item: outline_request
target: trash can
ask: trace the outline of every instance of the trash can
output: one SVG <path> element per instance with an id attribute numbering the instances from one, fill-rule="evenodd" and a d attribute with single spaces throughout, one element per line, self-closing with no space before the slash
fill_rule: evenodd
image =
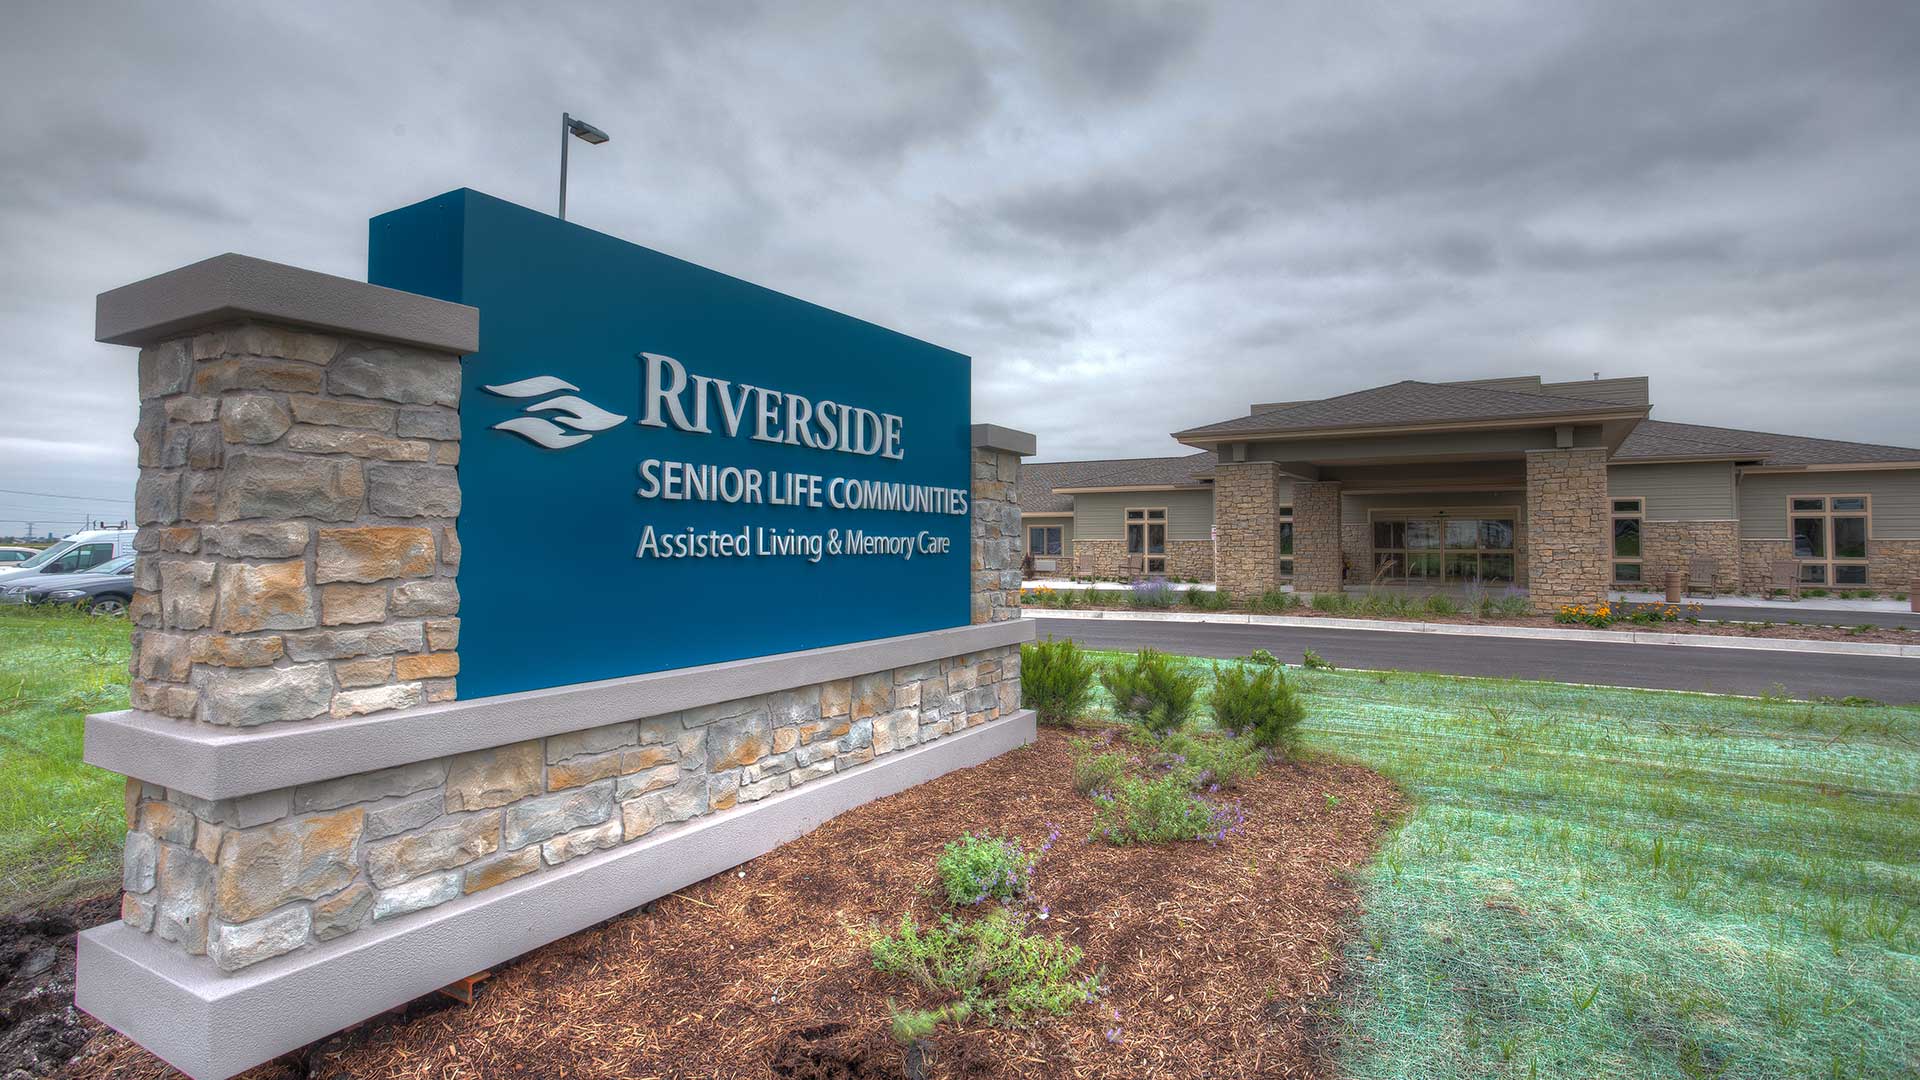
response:
<path id="1" fill-rule="evenodd" d="M 1686 590 L 1686 571 L 1670 570 L 1665 572 L 1664 578 L 1665 586 L 1665 601 L 1669 604 L 1679 604 L 1684 602 Z"/>

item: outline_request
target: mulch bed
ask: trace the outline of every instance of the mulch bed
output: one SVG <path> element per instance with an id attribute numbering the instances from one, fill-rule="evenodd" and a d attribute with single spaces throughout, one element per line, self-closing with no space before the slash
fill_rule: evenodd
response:
<path id="1" fill-rule="evenodd" d="M 1497 625 L 1563 630 L 1605 630 L 1622 633 L 1641 632 L 1801 640 L 1871 642 L 1901 644 L 1920 644 L 1920 631 L 1884 627 L 1865 629 L 1807 623 L 1787 626 L 1787 615 L 1757 609 L 1753 619 L 1772 618 L 1774 622 L 1714 622 L 1708 619 L 1694 625 L 1681 621 L 1644 624 L 1622 621 L 1603 628 L 1577 624 L 1558 623 L 1551 616 L 1503 616 L 1485 617 L 1469 614 L 1447 616 L 1423 614 L 1405 617 L 1359 612 L 1325 612 L 1304 606 L 1277 613 L 1290 618 L 1331 618 L 1460 625 Z M 1029 605 L 1026 610 L 1030 616 L 1036 611 L 1059 612 L 1068 616 L 1077 611 L 1142 611 L 1148 613 L 1249 614 L 1247 607 L 1231 606 L 1216 611 L 1196 609 L 1179 603 L 1165 609 L 1143 609 L 1124 604 L 1084 605 L 1067 608 Z"/>
<path id="2" fill-rule="evenodd" d="M 1403 813 L 1407 802 L 1387 780 L 1356 766 L 1322 763 L 1272 765 L 1240 791 L 1246 827 L 1222 843 L 1120 848 L 1089 841 L 1093 804 L 1071 791 L 1068 735 L 1046 730 L 1036 745 L 856 809 L 761 858 L 528 955 L 482 984 L 472 1007 L 423 1003 L 248 1073 L 251 1080 L 326 1078 L 791 1078 L 849 1080 L 902 1077 L 904 1053 L 887 1035 L 888 1003 L 929 1008 L 939 1001 L 901 978 L 873 971 L 866 942 L 910 911 L 923 922 L 936 918 L 933 861 L 945 843 L 968 830 L 1013 835 L 1036 847 L 1056 825 L 1063 834 L 1040 864 L 1035 887 L 1050 916 L 1031 925 L 1079 944 L 1107 991 L 1099 1001 L 1025 1030 L 944 1025 L 932 1040 L 925 1075 L 938 1078 L 1049 1077 L 1311 1077 L 1331 1075 L 1319 1008 L 1340 976 L 1342 947 L 1357 900 L 1345 872 L 1368 861 L 1380 830 Z M 117 1035 L 102 1031 L 70 1069 L 70 1077 L 146 1078 L 177 1075 Z"/>

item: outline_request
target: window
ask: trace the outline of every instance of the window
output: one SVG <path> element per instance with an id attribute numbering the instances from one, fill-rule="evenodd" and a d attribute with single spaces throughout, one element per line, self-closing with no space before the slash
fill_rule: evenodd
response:
<path id="1" fill-rule="evenodd" d="M 1028 550 L 1031 555 L 1042 557 L 1057 556 L 1062 554 L 1063 527 L 1057 526 L 1030 526 L 1028 530 Z"/>
<path id="2" fill-rule="evenodd" d="M 1639 583 L 1644 580 L 1643 550 L 1644 546 L 1644 503 L 1640 498 L 1611 500 L 1613 576 L 1615 582 L 1624 584 Z"/>
<path id="3" fill-rule="evenodd" d="M 1279 574 L 1285 578 L 1291 578 L 1294 572 L 1294 533 L 1293 508 L 1289 505 L 1278 507 L 1279 523 Z"/>
<path id="4" fill-rule="evenodd" d="M 10 564 L 22 562 L 37 553 L 31 551 L 0 549 L 0 564 Z"/>
<path id="5" fill-rule="evenodd" d="M 1789 532 L 1795 559 L 1800 562 L 1800 582 L 1819 585 L 1865 585 L 1868 581 L 1867 558 L 1870 533 L 1870 500 L 1865 495 L 1792 497 L 1789 501 Z"/>
<path id="6" fill-rule="evenodd" d="M 1435 511 L 1435 517 L 1408 517 L 1378 518 L 1373 521 L 1374 580 L 1431 582 L 1511 584 L 1515 571 L 1515 517 L 1446 517 Z"/>
<path id="7" fill-rule="evenodd" d="M 77 573 L 94 567 L 112 558 L 114 554 L 114 545 L 110 543 L 88 543 L 78 545 L 44 567 L 42 572 L 55 573 Z"/>
<path id="8" fill-rule="evenodd" d="M 1130 508 L 1125 511 L 1127 550 L 1129 557 L 1144 556 L 1145 573 L 1166 573 L 1167 510 L 1163 508 Z"/>

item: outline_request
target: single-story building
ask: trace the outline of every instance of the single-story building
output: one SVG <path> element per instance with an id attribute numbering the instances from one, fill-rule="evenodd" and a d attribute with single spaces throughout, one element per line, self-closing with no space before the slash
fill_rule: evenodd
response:
<path id="1" fill-rule="evenodd" d="M 1246 415 L 1172 433 L 1195 452 L 1173 457 L 1030 463 L 1023 467 L 1019 494 L 1028 549 L 1038 574 L 1080 571 L 1111 579 L 1144 573 L 1210 581 L 1243 596 L 1290 584 L 1303 593 L 1364 584 L 1525 588 L 1539 609 L 1603 600 L 1610 587 L 1658 586 L 1667 570 L 1701 570 L 1719 590 L 1765 591 L 1786 568 L 1805 586 L 1904 592 L 1920 577 L 1920 449 L 1651 420 L 1646 376 L 1552 383 L 1525 376 L 1444 383 L 1405 381 L 1320 400 L 1253 404 Z"/>

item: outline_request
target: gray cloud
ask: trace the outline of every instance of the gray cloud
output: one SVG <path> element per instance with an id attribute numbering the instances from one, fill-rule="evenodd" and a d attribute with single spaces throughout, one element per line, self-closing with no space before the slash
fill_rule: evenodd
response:
<path id="1" fill-rule="evenodd" d="M 1908 118 L 1920 92 L 1920 8 L 1903 0 L 1676 4 L 1636 0 L 1453 7 L 999 3 L 948 9 L 736 2 L 697 5 L 333 4 L 301 8 L 187 3 L 137 8 L 95 1 L 19 7 L 0 46 L 0 462 L 1 487 L 127 500 L 133 479 L 133 356 L 89 341 L 95 292 L 228 249 L 344 274 L 363 273 L 367 217 L 462 184 L 542 209 L 553 204 L 555 116 L 566 108 L 610 130 L 615 141 L 575 154 L 569 215 L 584 223 L 975 355 L 975 415 L 1037 432 L 1049 458 L 1173 452 L 1166 432 L 1244 412 L 1248 402 L 1317 396 L 1412 376 L 1651 374 L 1660 417 L 1909 444 L 1920 354 L 1920 132 Z M 0 495 L 0 519 L 90 503 Z"/>

